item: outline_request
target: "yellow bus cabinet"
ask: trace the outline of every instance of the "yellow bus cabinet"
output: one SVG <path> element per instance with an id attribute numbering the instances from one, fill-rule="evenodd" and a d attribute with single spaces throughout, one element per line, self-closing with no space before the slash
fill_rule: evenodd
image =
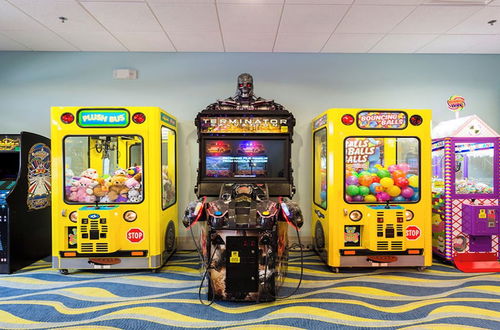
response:
<path id="1" fill-rule="evenodd" d="M 178 232 L 177 179 L 177 120 L 171 115 L 158 107 L 109 107 L 105 108 L 53 107 L 51 111 L 51 136 L 53 143 L 52 179 L 53 195 L 52 199 L 53 267 L 65 274 L 71 269 L 159 269 L 175 251 Z"/>
<path id="2" fill-rule="evenodd" d="M 430 207 L 431 203 L 431 110 L 376 109 L 329 109 L 312 120 L 313 170 L 312 234 L 315 249 L 324 261 L 336 272 L 343 267 L 389 267 L 412 266 L 422 269 L 432 264 L 432 240 Z"/>

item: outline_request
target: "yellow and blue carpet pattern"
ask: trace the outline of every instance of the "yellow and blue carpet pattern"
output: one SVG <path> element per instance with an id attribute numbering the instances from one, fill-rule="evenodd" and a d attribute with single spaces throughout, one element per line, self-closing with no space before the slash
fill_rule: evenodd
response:
<path id="1" fill-rule="evenodd" d="M 179 251 L 159 273 L 144 271 L 81 271 L 65 276 L 52 269 L 49 262 L 41 261 L 14 274 L 0 276 L 0 328 L 110 328 L 143 329 L 180 327 L 185 328 L 273 329 L 278 328 L 328 329 L 339 328 L 387 328 L 402 329 L 479 328 L 500 329 L 500 273 L 469 274 L 460 272 L 451 266 L 437 263 L 422 273 L 410 268 L 400 269 L 382 269 L 352 270 L 337 274 L 330 272 L 314 253 L 308 251 L 304 256 L 304 278 L 299 292 L 289 299 L 268 303 L 244 303 L 216 302 L 210 306 L 203 306 L 198 299 L 198 288 L 200 281 L 199 261 L 195 253 Z M 289 276 L 280 295 L 284 295 L 296 286 L 300 272 L 300 253 L 292 253 L 289 269 Z"/>

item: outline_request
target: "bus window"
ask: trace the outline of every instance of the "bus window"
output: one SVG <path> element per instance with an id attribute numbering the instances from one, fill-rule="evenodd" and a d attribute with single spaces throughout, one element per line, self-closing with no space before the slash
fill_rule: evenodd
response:
<path id="1" fill-rule="evenodd" d="M 345 140 L 345 167 L 346 171 L 345 180 L 345 200 L 349 203 L 377 203 L 398 202 L 415 203 L 419 201 L 420 149 L 420 141 L 413 137 L 350 137 Z"/>
<path id="2" fill-rule="evenodd" d="M 327 207 L 327 140 L 327 134 L 326 127 L 314 133 L 314 162 L 313 166 L 314 170 L 314 203 L 324 209 L 328 208 Z"/>
<path id="3" fill-rule="evenodd" d="M 64 198 L 66 202 L 83 204 L 90 203 L 140 203 L 143 198 L 142 169 L 142 161 L 143 145 L 142 138 L 138 136 L 119 136 L 101 135 L 99 136 L 69 136 L 64 139 L 64 173 L 65 177 Z M 136 152 L 140 154 L 134 166 L 129 168 L 122 168 L 120 164 L 126 165 L 126 159 L 132 157 L 128 154 L 129 148 L 119 148 L 119 146 L 128 144 L 136 146 Z"/>
<path id="4" fill-rule="evenodd" d="M 175 131 L 166 127 L 162 127 L 161 132 L 162 137 L 161 144 L 161 151 L 162 191 L 162 208 L 165 209 L 176 203 L 176 179 L 175 172 L 176 168 Z"/>

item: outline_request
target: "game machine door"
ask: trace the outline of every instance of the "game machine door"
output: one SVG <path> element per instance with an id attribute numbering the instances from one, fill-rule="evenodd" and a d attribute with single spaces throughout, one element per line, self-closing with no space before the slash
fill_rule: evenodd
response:
<path id="1" fill-rule="evenodd" d="M 22 131 L 21 134 L 0 136 L 0 269 L 0 273 L 11 273 L 24 267 L 50 254 L 51 235 L 50 226 L 51 199 L 50 146 L 50 140 L 42 136 Z"/>
<path id="2" fill-rule="evenodd" d="M 452 150 L 455 150 L 454 157 L 451 157 L 451 168 L 456 170 L 452 174 L 452 185 L 451 194 L 461 199 L 461 203 L 454 202 L 461 207 L 462 220 L 461 233 L 454 238 L 453 245 L 455 255 L 454 260 L 456 267 L 464 272 L 496 272 L 500 271 L 499 253 L 498 249 L 499 245 L 498 240 L 500 232 L 499 177 L 500 168 L 492 165 L 499 162 L 499 143 L 497 138 L 478 138 L 467 141 L 461 141 L 457 138 L 452 141 Z"/>

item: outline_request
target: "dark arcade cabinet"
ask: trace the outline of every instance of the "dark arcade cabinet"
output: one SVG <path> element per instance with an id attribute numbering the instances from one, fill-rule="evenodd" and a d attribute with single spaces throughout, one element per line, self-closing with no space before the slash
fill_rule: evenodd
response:
<path id="1" fill-rule="evenodd" d="M 0 273 L 5 274 L 14 272 L 34 262 L 50 255 L 51 251 L 51 198 L 50 140 L 42 136 L 26 132 L 16 134 L 0 135 Z"/>
<path id="2" fill-rule="evenodd" d="M 184 225 L 190 229 L 196 223 L 200 224 L 200 241 L 195 243 L 200 250 L 206 271 L 203 280 L 208 277 L 208 300 L 265 301 L 274 301 L 286 275 L 288 259 L 288 227 L 293 226 L 297 231 L 303 222 L 301 211 L 297 204 L 288 199 L 294 194 L 291 160 L 291 145 L 295 120 L 292 114 L 274 101 L 256 97 L 253 93 L 253 77 L 248 74 L 240 74 L 236 95 L 212 104 L 198 114 L 195 121 L 200 149 L 199 167 L 195 192 L 199 200 L 190 203 L 185 212 Z"/>

